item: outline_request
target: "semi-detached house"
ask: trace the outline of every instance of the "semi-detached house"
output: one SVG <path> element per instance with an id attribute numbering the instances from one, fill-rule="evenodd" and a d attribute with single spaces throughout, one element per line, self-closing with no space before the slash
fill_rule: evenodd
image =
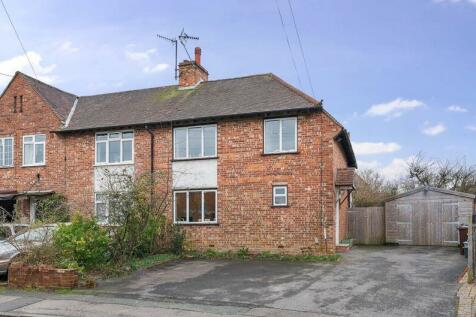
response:
<path id="1" fill-rule="evenodd" d="M 293 253 L 310 252 L 315 253 L 334 252 L 346 234 L 346 210 L 350 203 L 356 162 L 347 130 L 323 109 L 322 103 L 296 89 L 273 74 L 266 74 L 218 80 L 208 80 L 208 73 L 200 62 L 200 49 L 195 50 L 195 61 L 184 61 L 179 64 L 179 85 L 80 97 L 63 91 L 21 73 L 17 72 L 0 97 L 0 207 L 9 212 L 16 210 L 18 218 L 26 222 L 35 218 L 35 202 L 52 193 L 60 193 L 67 198 L 72 210 L 95 216 L 100 221 L 107 221 L 109 205 L 101 192 L 104 169 L 120 170 L 137 175 L 153 172 L 169 172 L 172 176 L 170 187 L 172 202 L 167 215 L 172 221 L 183 226 L 191 245 L 198 249 L 216 248 L 222 250 L 246 247 L 252 252 L 267 251 Z"/>

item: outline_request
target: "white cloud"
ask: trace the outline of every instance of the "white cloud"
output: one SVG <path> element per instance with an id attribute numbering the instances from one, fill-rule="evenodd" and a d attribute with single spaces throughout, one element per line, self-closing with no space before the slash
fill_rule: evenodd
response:
<path id="1" fill-rule="evenodd" d="M 468 125 L 464 128 L 466 129 L 473 132 L 476 132 L 476 125 Z"/>
<path id="2" fill-rule="evenodd" d="M 399 144 L 392 142 L 388 143 L 378 142 L 375 143 L 371 142 L 353 142 L 352 144 L 354 150 L 357 155 L 372 155 L 377 154 L 392 153 L 400 150 L 402 148 Z"/>
<path id="3" fill-rule="evenodd" d="M 460 3 L 464 3 L 466 2 L 471 4 L 476 5 L 476 0 L 432 0 L 436 3 L 455 3 L 453 4 Z"/>
<path id="4" fill-rule="evenodd" d="M 389 180 L 395 180 L 400 178 L 404 176 L 407 172 L 409 162 L 414 159 L 414 156 L 411 156 L 407 158 L 396 158 L 392 160 L 388 165 L 384 165 L 377 161 L 358 161 L 359 169 L 371 169 L 376 171 L 380 173 L 384 177 Z"/>
<path id="5" fill-rule="evenodd" d="M 73 46 L 73 43 L 71 41 L 67 41 L 63 43 L 59 46 L 59 48 L 60 50 L 65 52 L 68 53 L 75 53 L 79 51 L 79 48 Z"/>
<path id="6" fill-rule="evenodd" d="M 137 62 L 149 62 L 151 58 L 151 54 L 152 55 L 156 53 L 156 49 L 147 49 L 149 50 L 141 51 L 128 51 L 128 49 L 125 53 L 126 58 L 132 61 Z"/>
<path id="7" fill-rule="evenodd" d="M 425 123 L 426 127 L 424 129 L 423 127 L 422 133 L 429 136 L 435 136 L 440 134 L 446 131 L 447 130 L 446 126 L 442 123 L 439 123 L 435 125 L 429 125 L 429 123 Z"/>
<path id="8" fill-rule="evenodd" d="M 468 109 L 462 106 L 456 105 L 452 105 L 448 107 L 447 110 L 451 112 L 465 113 L 468 112 Z"/>
<path id="9" fill-rule="evenodd" d="M 147 73 L 154 73 L 163 71 L 169 67 L 169 65 L 164 63 L 160 63 L 156 65 L 151 67 L 149 66 L 145 66 L 143 69 L 144 72 Z"/>
<path id="10" fill-rule="evenodd" d="M 383 116 L 389 119 L 399 117 L 405 112 L 417 108 L 425 106 L 424 102 L 417 100 L 410 100 L 398 98 L 389 102 L 377 104 L 370 107 L 366 113 L 367 116 L 375 117 L 379 116 Z"/>
<path id="11" fill-rule="evenodd" d="M 43 58 L 39 53 L 32 51 L 26 53 L 27 54 L 37 74 L 38 79 L 51 84 L 57 81 L 57 77 L 54 75 L 52 73 L 56 66 L 55 64 L 46 65 L 42 62 Z M 13 75 L 16 71 L 20 71 L 28 74 L 33 76 L 32 72 L 31 67 L 26 57 L 22 54 L 11 58 L 6 60 L 0 61 L 0 72 Z M 5 76 L 0 76 L 0 87 L 5 85 L 12 79 Z"/>

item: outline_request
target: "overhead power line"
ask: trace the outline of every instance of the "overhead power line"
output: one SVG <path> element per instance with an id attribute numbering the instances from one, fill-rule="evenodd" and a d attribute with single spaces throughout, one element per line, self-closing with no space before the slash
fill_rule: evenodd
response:
<path id="1" fill-rule="evenodd" d="M 31 68 L 36 79 L 37 79 L 37 74 L 29 57 L 21 39 L 18 32 L 17 31 L 5 5 L 3 0 L 0 0 L 0 2 L 1 2 L 5 12 L 12 27 L 22 49 L 25 56 L 28 61 Z"/>
<path id="2" fill-rule="evenodd" d="M 13 75 L 11 75 L 4 73 L 0 72 L 0 76 L 1 75 L 9 77 L 13 77 Z"/>
<path id="3" fill-rule="evenodd" d="M 293 66 L 296 72 L 300 88 L 302 88 L 302 83 L 297 66 L 294 56 L 289 39 L 289 37 L 286 30 L 284 21 L 279 5 L 278 0 L 275 0 L 275 2 L 280 19 L 284 34 L 285 34 L 285 36 L 288 48 L 290 52 L 291 57 Z"/>
<path id="4" fill-rule="evenodd" d="M 305 68 L 307 77 L 311 90 L 312 94 L 315 99 L 315 94 L 310 74 L 309 69 L 306 58 L 305 56 L 303 47 L 300 34 L 297 25 L 295 17 L 293 8 L 291 2 L 291 0 L 288 0 L 288 2 L 292 17 L 294 26 L 300 49 L 303 61 L 304 61 Z"/>

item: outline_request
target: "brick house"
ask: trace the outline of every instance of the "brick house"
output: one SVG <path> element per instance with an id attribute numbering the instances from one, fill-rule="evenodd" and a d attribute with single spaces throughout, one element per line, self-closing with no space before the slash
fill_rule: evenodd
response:
<path id="1" fill-rule="evenodd" d="M 108 205 L 101 193 L 104 169 L 120 170 L 137 175 L 154 171 L 167 171 L 172 175 L 170 183 L 172 203 L 168 215 L 171 220 L 183 227 L 192 246 L 198 249 L 236 249 L 247 246 L 250 251 L 333 253 L 346 235 L 346 209 L 350 205 L 356 161 L 347 131 L 323 108 L 322 103 L 303 93 L 272 74 L 266 74 L 219 80 L 208 80 L 208 73 L 200 61 L 200 49 L 195 50 L 195 61 L 185 61 L 179 64 L 179 85 L 80 97 L 63 91 L 17 72 L 0 97 L 0 207 L 16 214 L 23 222 L 35 219 L 35 201 L 54 192 L 63 194 L 67 198 L 72 210 L 94 215 L 101 221 L 107 221 Z"/>

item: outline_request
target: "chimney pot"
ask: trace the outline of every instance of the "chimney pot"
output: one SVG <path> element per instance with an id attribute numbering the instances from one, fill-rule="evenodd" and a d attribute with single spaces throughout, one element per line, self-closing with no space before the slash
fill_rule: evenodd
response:
<path id="1" fill-rule="evenodd" d="M 201 65 L 201 49 L 200 47 L 196 47 L 195 50 L 195 62 L 197 65 Z"/>

